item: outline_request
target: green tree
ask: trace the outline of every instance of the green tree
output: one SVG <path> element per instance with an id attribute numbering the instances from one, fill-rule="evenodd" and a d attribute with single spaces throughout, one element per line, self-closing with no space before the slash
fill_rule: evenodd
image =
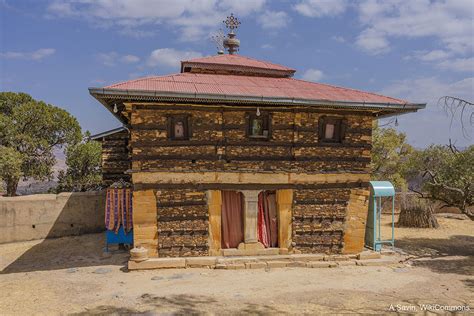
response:
<path id="1" fill-rule="evenodd" d="M 386 180 L 392 182 L 398 190 L 407 190 L 407 183 L 405 179 L 405 174 L 407 170 L 410 155 L 413 153 L 414 149 L 410 145 L 406 143 L 406 134 L 397 132 L 394 128 L 380 128 L 377 124 L 373 131 L 373 136 L 372 159 L 371 166 L 372 178 L 375 180 Z"/>
<path id="2" fill-rule="evenodd" d="M 19 92 L 21 93 L 9 92 L 1 92 L 0 95 L 0 113 L 7 115 L 9 115 L 12 113 L 13 109 L 23 104 L 30 102 L 34 102 L 34 99 L 29 95 L 25 93 Z"/>
<path id="3" fill-rule="evenodd" d="M 52 105 L 32 99 L 29 95 L 23 93 L 1 92 L 0 97 L 0 146 L 10 148 L 10 155 L 16 155 L 17 161 L 20 166 L 20 176 L 16 173 L 2 172 L 2 180 L 6 183 L 8 196 L 15 195 L 20 178 L 41 180 L 52 179 L 52 168 L 56 162 L 53 152 L 54 148 L 63 148 L 77 143 L 81 138 L 81 129 L 76 119 L 64 110 Z"/>
<path id="4" fill-rule="evenodd" d="M 432 145 L 426 149 L 415 153 L 411 160 L 408 176 L 413 179 L 417 178 L 421 180 L 421 185 L 410 189 L 418 193 L 423 197 L 441 202 L 446 206 L 457 207 L 472 220 L 474 220 L 474 214 L 472 207 L 474 204 L 474 144 L 462 151 L 457 149 L 453 146 Z"/>
<path id="5" fill-rule="evenodd" d="M 58 186 L 56 189 L 57 192 L 72 191 L 85 191 L 94 190 L 102 184 L 101 161 L 101 144 L 96 141 L 90 140 L 89 133 L 85 133 L 84 141 L 73 146 L 68 147 L 66 151 L 66 171 L 60 171 L 58 178 Z"/>
<path id="6" fill-rule="evenodd" d="M 13 148 L 10 147 L 0 146 L 0 179 L 14 179 L 14 181 L 7 182 L 7 190 L 11 192 L 13 188 L 8 187 L 8 184 L 10 184 L 18 181 L 23 174 L 21 167 L 23 159 L 22 155 L 17 151 Z"/>

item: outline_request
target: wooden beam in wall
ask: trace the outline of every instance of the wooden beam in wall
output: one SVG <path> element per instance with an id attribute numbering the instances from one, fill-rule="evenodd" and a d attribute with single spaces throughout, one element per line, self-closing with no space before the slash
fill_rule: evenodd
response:
<path id="1" fill-rule="evenodd" d="M 141 110 L 156 110 L 157 108 L 161 110 L 201 111 L 247 111 L 255 109 L 258 107 L 267 111 L 278 112 L 306 112 L 348 115 L 353 115 L 374 116 L 376 111 L 350 109 L 330 108 L 320 108 L 313 106 L 277 105 L 279 106 L 256 104 L 207 104 L 185 103 L 150 102 L 135 102 L 126 104 L 126 110 L 132 109 Z"/>
<path id="2" fill-rule="evenodd" d="M 326 183 L 353 182 L 368 182 L 371 175 L 363 173 L 324 173 L 316 174 L 294 173 L 261 173 L 229 172 L 137 172 L 132 174 L 133 183 L 153 183 L 157 184 L 168 183 L 191 183 L 202 184 L 211 183 L 234 184 L 303 184 Z"/>

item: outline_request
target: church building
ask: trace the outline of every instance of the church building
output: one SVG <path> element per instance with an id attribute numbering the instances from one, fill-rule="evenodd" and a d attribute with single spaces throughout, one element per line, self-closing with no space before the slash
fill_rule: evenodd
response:
<path id="1" fill-rule="evenodd" d="M 149 257 L 177 257 L 307 253 L 357 253 L 363 250 L 368 204 L 373 122 L 380 118 L 418 111 L 426 106 L 369 92 L 294 79 L 295 69 L 266 61 L 254 59 L 237 54 L 239 42 L 233 31 L 240 23 L 231 15 L 226 22 L 230 32 L 223 42 L 226 51 L 213 56 L 181 61 L 180 73 L 135 79 L 100 88 L 89 88 L 90 93 L 124 124 L 122 128 L 100 134 L 97 138 L 103 141 L 103 164 L 104 180 L 111 181 L 121 178 L 131 182 L 133 189 L 133 230 L 134 244 L 146 247 Z"/>

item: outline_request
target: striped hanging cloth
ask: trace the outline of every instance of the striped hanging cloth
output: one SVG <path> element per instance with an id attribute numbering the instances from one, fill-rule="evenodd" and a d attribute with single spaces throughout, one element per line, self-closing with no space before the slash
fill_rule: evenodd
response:
<path id="1" fill-rule="evenodd" d="M 133 227 L 132 195 L 132 190 L 128 188 L 109 188 L 106 192 L 105 224 L 107 230 L 118 232 L 122 225 L 125 233 L 129 232 Z"/>
<path id="2" fill-rule="evenodd" d="M 125 221 L 126 225 L 126 232 L 130 232 L 130 231 L 133 227 L 133 210 L 132 197 L 133 193 L 131 189 L 126 189 L 125 199 L 126 211 Z"/>

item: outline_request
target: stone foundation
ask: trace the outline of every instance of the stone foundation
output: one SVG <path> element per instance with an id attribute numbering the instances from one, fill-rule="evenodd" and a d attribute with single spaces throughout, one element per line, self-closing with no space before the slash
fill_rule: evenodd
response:
<path id="1" fill-rule="evenodd" d="M 364 252 L 358 255 L 333 255 L 327 256 L 318 254 L 282 255 L 260 256 L 232 257 L 199 257 L 177 258 L 154 258 L 139 262 L 129 261 L 128 266 L 128 270 L 160 269 L 161 268 L 198 268 L 221 269 L 260 269 L 277 268 L 294 267 L 317 268 L 333 268 L 345 266 L 395 266 L 402 259 L 397 255 L 391 253 L 382 257 L 380 253 L 370 252 Z"/>

